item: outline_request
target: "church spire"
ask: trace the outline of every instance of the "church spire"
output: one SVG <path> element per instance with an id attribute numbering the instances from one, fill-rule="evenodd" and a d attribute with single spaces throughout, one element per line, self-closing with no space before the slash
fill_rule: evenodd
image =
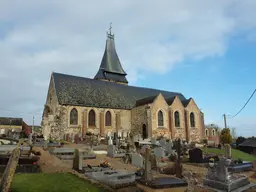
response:
<path id="1" fill-rule="evenodd" d="M 104 55 L 103 56 L 99 70 L 95 76 L 94 79 L 98 79 L 103 80 L 110 81 L 118 83 L 121 83 L 128 84 L 128 82 L 125 76 L 127 75 L 123 69 L 120 61 L 115 48 L 114 35 L 111 30 L 112 29 L 111 22 L 110 25 L 109 30 L 107 33 L 107 37 Z"/>

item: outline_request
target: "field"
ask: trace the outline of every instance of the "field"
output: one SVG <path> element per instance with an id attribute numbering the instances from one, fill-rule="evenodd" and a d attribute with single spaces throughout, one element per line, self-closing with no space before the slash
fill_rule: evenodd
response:
<path id="1" fill-rule="evenodd" d="M 240 158 L 245 161 L 252 161 L 256 160 L 256 156 L 255 155 L 251 155 L 236 149 L 232 149 L 232 159 L 236 159 L 235 160 L 239 158 Z M 224 153 L 225 152 L 221 149 L 213 148 L 207 148 L 207 152 L 210 153 L 212 153 L 218 155 L 223 155 Z M 206 152 L 206 149 L 205 148 L 201 149 L 205 152 Z"/>
<path id="2" fill-rule="evenodd" d="M 95 186 L 95 185 L 90 184 L 90 183 L 78 178 L 78 177 L 69 173 L 43 173 L 41 174 L 16 174 L 12 183 L 11 190 L 13 192 L 46 192 L 103 192 L 104 190 Z"/>

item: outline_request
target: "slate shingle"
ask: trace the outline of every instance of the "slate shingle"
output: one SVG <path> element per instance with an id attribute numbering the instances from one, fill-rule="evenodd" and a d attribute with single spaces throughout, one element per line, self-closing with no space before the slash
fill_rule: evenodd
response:
<path id="1" fill-rule="evenodd" d="M 165 99 L 172 98 L 178 96 L 181 101 L 185 101 L 186 99 L 181 93 L 164 91 L 148 88 L 139 87 L 131 86 L 109 82 L 99 80 L 80 77 L 57 73 L 53 73 L 52 76 L 53 76 L 56 93 L 58 98 L 59 104 L 64 105 L 84 106 L 91 107 L 107 108 L 120 109 L 131 109 L 136 106 L 136 101 L 146 98 L 151 97 L 155 97 L 161 93 Z"/>

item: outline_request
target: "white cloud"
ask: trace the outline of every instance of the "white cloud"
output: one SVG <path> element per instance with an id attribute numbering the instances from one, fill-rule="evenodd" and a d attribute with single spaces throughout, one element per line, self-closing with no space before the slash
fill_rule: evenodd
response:
<path id="1" fill-rule="evenodd" d="M 21 1 L 3 0 L 0 3 L 0 63 L 1 67 L 0 76 L 0 89 L 3 94 L 0 104 L 3 108 L 29 112 L 43 107 L 48 86 L 50 73 L 54 71 L 83 76 L 93 77 L 99 67 L 105 46 L 105 34 L 109 22 L 113 21 L 113 30 L 116 36 L 116 46 L 121 61 L 128 74 L 128 79 L 133 83 L 143 76 L 142 70 L 164 73 L 185 59 L 198 59 L 223 55 L 228 47 L 228 37 L 241 31 L 248 33 L 249 37 L 255 37 L 256 20 L 255 1 L 219 0 L 198 0 L 192 1 L 186 0 L 138 1 L 133 0 L 127 1 L 122 0 L 104 1 L 86 1 L 82 0 L 70 1 L 39 1 L 25 0 Z M 16 105 L 17 97 L 22 105 Z"/>

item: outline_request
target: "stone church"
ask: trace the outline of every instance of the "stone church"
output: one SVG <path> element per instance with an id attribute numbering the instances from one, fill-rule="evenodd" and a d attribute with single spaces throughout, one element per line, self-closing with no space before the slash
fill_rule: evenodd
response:
<path id="1" fill-rule="evenodd" d="M 107 37 L 104 54 L 98 71 L 93 79 L 52 72 L 48 92 L 42 119 L 43 135 L 48 138 L 62 139 L 68 136 L 74 137 L 76 135 L 83 136 L 88 132 L 99 135 L 103 137 L 117 134 L 122 137 L 126 137 L 130 133 L 143 138 L 158 137 L 163 136 L 167 138 L 180 138 L 189 142 L 196 142 L 201 140 L 204 136 L 204 116 L 192 98 L 187 99 L 180 93 L 142 87 L 130 86 L 126 77 L 126 73 L 123 69 L 115 48 L 114 35 L 111 31 L 107 33 Z"/>

